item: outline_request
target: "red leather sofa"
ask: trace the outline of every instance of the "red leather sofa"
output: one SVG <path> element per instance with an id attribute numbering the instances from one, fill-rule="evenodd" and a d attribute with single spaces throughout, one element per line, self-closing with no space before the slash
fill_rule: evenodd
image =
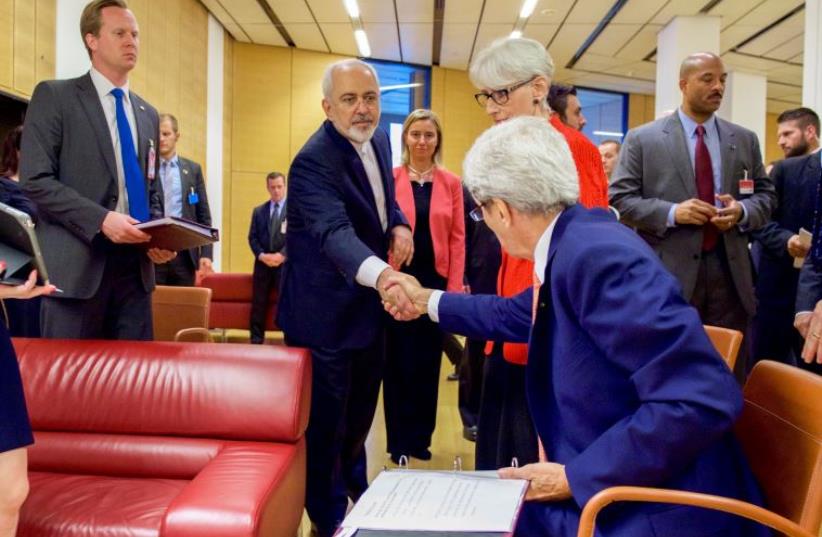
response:
<path id="1" fill-rule="evenodd" d="M 250 329 L 251 302 L 253 293 L 253 279 L 251 273 L 209 273 L 196 284 L 201 287 L 206 287 L 212 289 L 212 298 L 209 319 L 209 328 L 216 329 Z M 272 288 L 269 298 L 269 303 L 266 313 L 265 330 L 273 331 L 279 329 L 274 322 L 278 297 L 277 290 Z"/>
<path id="2" fill-rule="evenodd" d="M 18 356 L 36 441 L 29 451 L 31 493 L 22 510 L 18 537 L 140 536 L 185 537 L 296 536 L 303 510 L 305 482 L 305 433 L 310 403 L 310 361 L 307 351 L 285 347 L 229 344 L 17 339 L 14 343 Z"/>

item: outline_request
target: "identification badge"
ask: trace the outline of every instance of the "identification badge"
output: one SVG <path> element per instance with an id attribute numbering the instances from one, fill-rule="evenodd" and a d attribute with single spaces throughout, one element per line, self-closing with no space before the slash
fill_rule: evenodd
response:
<path id="1" fill-rule="evenodd" d="M 154 140 L 149 138 L 149 146 L 147 162 L 147 177 L 150 181 L 155 179 L 156 169 L 156 154 L 154 146 Z"/>
<path id="2" fill-rule="evenodd" d="M 191 191 L 188 195 L 188 202 L 190 205 L 194 205 L 198 203 L 199 199 L 198 196 L 199 195 L 195 192 L 193 187 L 191 187 Z"/>
<path id="3" fill-rule="evenodd" d="M 282 234 L 286 234 L 287 226 L 287 220 L 284 219 L 281 224 L 281 228 L 280 233 Z"/>
<path id="4" fill-rule="evenodd" d="M 754 195 L 754 181 L 748 178 L 748 171 L 745 169 L 743 178 L 739 180 L 739 191 L 740 195 Z"/>

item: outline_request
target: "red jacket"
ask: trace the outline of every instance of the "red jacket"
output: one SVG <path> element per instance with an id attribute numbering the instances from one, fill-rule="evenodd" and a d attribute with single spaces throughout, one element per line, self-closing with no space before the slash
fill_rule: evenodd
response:
<path id="1" fill-rule="evenodd" d="M 608 208 L 607 181 L 598 149 L 587 137 L 577 130 L 567 126 L 555 115 L 550 122 L 565 138 L 568 144 L 578 172 L 580 191 L 580 203 L 587 207 Z M 510 256 L 506 251 L 502 249 L 502 259 L 498 279 L 498 295 L 505 297 L 515 296 L 533 284 L 534 262 Z M 527 364 L 527 344 L 503 343 L 503 355 L 506 361 L 522 365 Z M 490 354 L 493 342 L 486 343 L 486 353 Z"/>
<path id="2" fill-rule="evenodd" d="M 462 292 L 465 262 L 465 230 L 463 192 L 459 177 L 440 167 L 434 168 L 429 221 L 435 257 L 435 268 L 438 274 L 447 279 L 447 292 Z M 413 232 L 415 228 L 416 216 L 414 197 L 407 169 L 404 165 L 393 169 L 397 202 L 406 217 Z"/>

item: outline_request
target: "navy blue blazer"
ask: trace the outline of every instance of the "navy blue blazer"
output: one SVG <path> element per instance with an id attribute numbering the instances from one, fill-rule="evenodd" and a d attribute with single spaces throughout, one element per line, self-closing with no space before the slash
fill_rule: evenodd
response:
<path id="1" fill-rule="evenodd" d="M 249 245 L 254 255 L 256 261 L 261 253 L 275 253 L 267 251 L 271 242 L 270 233 L 270 226 L 271 222 L 270 211 L 271 201 L 269 200 L 256 207 L 253 211 L 248 237 Z M 280 209 L 282 215 L 288 213 L 282 213 L 283 210 L 287 210 L 287 200 L 284 200 L 283 205 Z"/>
<path id="2" fill-rule="evenodd" d="M 528 290 L 513 298 L 444 294 L 439 305 L 440 325 L 446 331 L 493 339 L 529 341 L 526 387 L 530 411 L 549 460 L 564 465 L 574 498 L 554 503 L 527 502 L 517 529 L 524 535 L 576 536 L 581 508 L 595 493 L 614 485 L 653 486 L 718 494 L 761 504 L 761 494 L 730 429 L 742 408 L 741 392 L 730 371 L 707 338 L 696 311 L 682 299 L 679 282 L 665 269 L 656 255 L 631 229 L 617 224 L 607 212 L 574 206 L 561 213 L 553 233 L 534 325 L 530 326 L 532 292 Z M 610 508 L 598 526 L 603 537 L 630 537 L 649 535 L 688 537 L 760 535 L 759 530 L 734 517 L 690 508 L 645 504 L 628 504 Z"/>
<path id="3" fill-rule="evenodd" d="M 289 172 L 286 247 L 288 251 L 288 262 L 284 266 L 281 298 L 279 304 L 277 322 L 289 340 L 304 346 L 337 349 L 364 348 L 375 341 L 387 316 L 384 312 L 377 291 L 357 284 L 354 278 L 363 260 L 374 255 L 386 261 L 390 242 L 391 229 L 398 225 L 408 225 L 395 200 L 389 139 L 383 130 L 377 129 L 371 141 L 378 161 L 384 190 L 388 222 L 387 229 L 383 232 L 372 190 L 361 160 L 350 141 L 337 132 L 332 123 L 326 120 L 295 157 Z"/>
<path id="4" fill-rule="evenodd" d="M 816 194 L 822 170 L 819 153 L 779 161 L 772 170 L 771 177 L 776 189 L 778 204 L 771 221 L 762 228 L 752 233 L 754 240 L 752 251 L 758 274 L 756 286 L 760 309 L 764 306 L 769 310 L 775 307 L 792 311 L 797 294 L 797 286 L 799 271 L 793 268 L 793 259 L 788 253 L 786 247 L 787 241 L 803 227 L 812 232 Z"/>

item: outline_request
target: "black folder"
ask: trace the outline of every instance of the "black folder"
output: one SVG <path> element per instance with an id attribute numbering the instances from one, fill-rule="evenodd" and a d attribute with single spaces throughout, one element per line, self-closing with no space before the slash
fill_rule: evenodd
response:
<path id="1" fill-rule="evenodd" d="M 138 224 L 136 227 L 151 236 L 151 241 L 142 245 L 148 248 L 158 248 L 177 252 L 214 243 L 219 240 L 219 230 L 186 219 L 175 217 L 166 217 Z"/>

